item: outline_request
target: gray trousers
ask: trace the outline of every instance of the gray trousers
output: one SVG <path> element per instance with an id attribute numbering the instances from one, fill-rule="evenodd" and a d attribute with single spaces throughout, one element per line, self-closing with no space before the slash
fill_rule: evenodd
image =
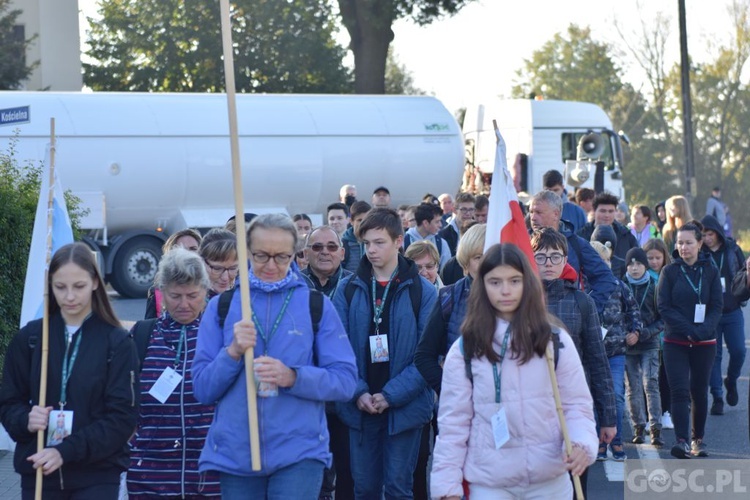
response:
<path id="1" fill-rule="evenodd" d="M 649 421 L 651 429 L 661 430 L 661 418 L 662 414 L 659 387 L 659 349 L 654 349 L 635 354 L 628 353 L 625 360 L 627 387 L 626 397 L 633 427 L 645 427 L 646 419 L 646 410 L 644 406 L 644 387 Z"/>

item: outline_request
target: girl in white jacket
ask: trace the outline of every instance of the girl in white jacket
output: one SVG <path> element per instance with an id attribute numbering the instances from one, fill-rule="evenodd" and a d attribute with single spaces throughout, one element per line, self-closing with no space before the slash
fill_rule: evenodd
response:
<path id="1" fill-rule="evenodd" d="M 470 293 L 467 315 L 462 327 L 462 340 L 454 343 L 445 360 L 438 420 L 439 432 L 435 446 L 431 479 L 432 498 L 459 499 L 464 493 L 462 483 L 466 480 L 472 500 L 493 499 L 569 499 L 574 495 L 568 472 L 579 476 L 595 459 L 598 440 L 595 430 L 592 401 L 579 357 L 570 337 L 546 311 L 542 287 L 526 256 L 512 243 L 492 246 L 486 253 Z M 545 354 L 554 334 L 559 334 L 560 343 L 556 371 L 563 409 L 573 447 L 572 454 L 566 455 Z"/>

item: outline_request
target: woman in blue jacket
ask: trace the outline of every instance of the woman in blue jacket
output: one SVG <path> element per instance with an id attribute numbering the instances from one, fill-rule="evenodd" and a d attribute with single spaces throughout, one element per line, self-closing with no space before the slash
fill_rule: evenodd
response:
<path id="1" fill-rule="evenodd" d="M 219 471 L 223 500 L 273 497 L 317 500 L 325 467 L 331 466 L 325 411 L 325 401 L 349 401 L 354 393 L 357 375 L 353 352 L 338 316 L 330 301 L 323 296 L 322 312 L 316 334 L 311 319 L 310 290 L 295 270 L 292 261 L 298 244 L 296 227 L 285 214 L 267 214 L 256 217 L 248 230 L 250 261 L 250 286 L 253 314 L 252 321 L 241 319 L 240 294 L 234 294 L 222 328 L 218 309 L 220 297 L 210 302 L 200 325 L 197 350 L 192 367 L 194 392 L 197 399 L 206 404 L 216 403 L 215 415 L 199 461 L 199 471 Z M 246 389 L 243 355 L 255 356 L 255 374 L 259 387 L 258 410 L 262 467 L 260 471 L 251 470 Z"/>
<path id="2" fill-rule="evenodd" d="M 716 351 L 716 329 L 722 314 L 723 299 L 719 272 L 706 254 L 700 252 L 702 238 L 701 227 L 696 223 L 691 222 L 680 227 L 675 234 L 675 260 L 662 270 L 657 290 L 657 306 L 665 324 L 663 357 L 671 392 L 672 413 L 677 441 L 670 452 L 678 458 L 704 457 L 708 455 L 703 439 L 707 415 L 708 385 Z M 690 432 L 691 405 L 692 409 L 692 436 Z"/>

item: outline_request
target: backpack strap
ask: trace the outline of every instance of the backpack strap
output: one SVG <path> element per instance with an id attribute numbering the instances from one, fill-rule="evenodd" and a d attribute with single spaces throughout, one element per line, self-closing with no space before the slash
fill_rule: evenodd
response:
<path id="1" fill-rule="evenodd" d="M 157 320 L 155 317 L 150 319 L 137 321 L 133 328 L 133 336 L 136 346 L 141 368 L 145 359 L 148 346 L 153 330 Z"/>
<path id="2" fill-rule="evenodd" d="M 558 365 L 559 359 L 559 350 L 563 346 L 560 340 L 560 330 L 553 327 L 551 336 L 553 344 L 554 358 L 554 366 L 556 370 Z"/>
<path id="3" fill-rule="evenodd" d="M 319 291 L 314 289 L 310 289 L 309 302 L 310 313 L 314 335 L 318 334 L 323 311 L 323 294 Z"/>
<path id="4" fill-rule="evenodd" d="M 413 282 L 409 287 L 409 293 L 416 322 L 418 325 L 419 319 L 419 314 L 421 306 L 422 292 L 422 281 L 421 276 L 417 275 Z"/>
<path id="5" fill-rule="evenodd" d="M 221 293 L 219 299 L 217 309 L 218 319 L 220 328 L 223 329 L 224 325 L 231 303 L 234 294 L 237 287 L 235 287 Z"/>
<path id="6" fill-rule="evenodd" d="M 435 245 L 437 248 L 439 257 L 442 257 L 442 238 L 437 234 L 435 234 Z"/>
<path id="7" fill-rule="evenodd" d="M 408 233 L 408 232 L 404 234 L 403 247 L 404 251 L 410 246 L 411 242 L 411 237 Z"/>
<path id="8" fill-rule="evenodd" d="M 466 353 L 464 349 L 463 337 L 459 337 L 459 348 L 461 353 L 464 360 L 466 378 L 467 376 L 473 387 L 473 376 L 471 368 L 471 356 Z"/>

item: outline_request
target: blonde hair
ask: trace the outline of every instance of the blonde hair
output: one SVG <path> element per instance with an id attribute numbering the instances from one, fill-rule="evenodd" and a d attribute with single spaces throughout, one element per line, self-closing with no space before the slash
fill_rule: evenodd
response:
<path id="1" fill-rule="evenodd" d="M 473 256 L 477 254 L 483 254 L 486 234 L 486 224 L 475 224 L 463 233 L 459 242 L 456 253 L 456 259 L 465 272 L 468 271 L 470 261 Z"/>
<path id="2" fill-rule="evenodd" d="M 677 195 L 671 197 L 666 200 L 665 204 L 666 220 L 662 230 L 663 238 L 667 246 L 669 251 L 674 250 L 675 237 L 679 228 L 693 219 L 687 199 L 683 196 Z M 671 215 L 672 210 L 676 215 Z"/>
<path id="3" fill-rule="evenodd" d="M 590 244 L 592 247 L 607 264 L 610 265 L 610 260 L 612 252 L 611 248 L 600 242 L 595 240 L 590 242 Z"/>
<path id="4" fill-rule="evenodd" d="M 428 240 L 421 240 L 411 243 L 406 250 L 404 256 L 412 260 L 416 260 L 425 256 L 429 256 L 436 264 L 440 264 L 440 257 L 437 249 L 434 243 Z"/>

